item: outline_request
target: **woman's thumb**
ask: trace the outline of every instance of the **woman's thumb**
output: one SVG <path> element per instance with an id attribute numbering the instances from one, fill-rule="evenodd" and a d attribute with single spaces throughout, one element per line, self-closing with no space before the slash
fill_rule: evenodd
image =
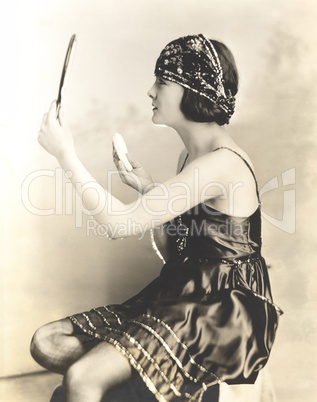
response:
<path id="1" fill-rule="evenodd" d="M 63 126 L 67 126 L 67 119 L 65 115 L 64 109 L 61 105 L 60 107 L 59 112 L 59 121 L 62 127 Z"/>

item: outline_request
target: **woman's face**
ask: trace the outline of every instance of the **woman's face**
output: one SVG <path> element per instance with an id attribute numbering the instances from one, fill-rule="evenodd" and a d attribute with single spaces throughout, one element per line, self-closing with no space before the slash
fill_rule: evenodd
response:
<path id="1" fill-rule="evenodd" d="M 184 89 L 181 85 L 162 78 L 157 76 L 155 81 L 153 85 L 148 92 L 148 96 L 152 99 L 153 113 L 152 121 L 156 124 L 163 124 L 172 127 L 177 127 L 177 123 L 184 120 L 184 116 L 180 108 L 182 97 L 183 97 Z"/>

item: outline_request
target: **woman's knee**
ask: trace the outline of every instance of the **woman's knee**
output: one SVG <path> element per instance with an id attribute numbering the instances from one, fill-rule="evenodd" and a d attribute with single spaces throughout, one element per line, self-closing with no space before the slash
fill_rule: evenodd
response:
<path id="1" fill-rule="evenodd" d="M 46 344 L 47 340 L 48 342 L 48 338 L 46 335 L 47 332 L 45 328 L 47 326 L 43 326 L 36 330 L 31 340 L 30 347 L 30 352 L 33 358 L 38 362 L 41 356 L 45 354 Z"/>
<path id="2" fill-rule="evenodd" d="M 97 380 L 98 377 L 94 371 L 89 369 L 83 360 L 79 359 L 69 367 L 64 376 L 63 381 L 63 387 L 67 396 L 72 396 L 72 400 L 84 400 L 85 395 L 94 395 L 99 398 L 100 398 L 107 392 L 108 388 L 106 381 L 101 383 Z M 106 378 L 106 372 L 105 375 Z"/>
<path id="3" fill-rule="evenodd" d="M 68 369 L 65 375 L 64 374 L 63 385 L 68 389 L 75 388 L 79 387 L 85 382 L 86 376 L 84 365 L 82 364 L 80 360 L 71 365 Z"/>
<path id="4" fill-rule="evenodd" d="M 121 384 L 126 381 L 131 377 L 132 371 L 130 364 L 125 357 L 112 346 L 106 343 L 100 343 L 96 347 L 72 364 L 67 371 L 64 377 L 64 385 L 65 389 L 68 394 L 89 395 L 92 393 L 97 397 L 101 397 L 107 392 L 114 387 Z"/>
<path id="5" fill-rule="evenodd" d="M 62 320 L 60 321 L 56 321 L 46 324 L 38 329 L 34 334 L 31 341 L 30 347 L 30 351 L 32 356 L 37 362 L 45 367 L 46 360 L 49 359 L 56 349 L 58 342 L 59 338 L 63 335 L 68 335 L 72 333 L 72 325 L 70 321 L 66 320 Z"/>

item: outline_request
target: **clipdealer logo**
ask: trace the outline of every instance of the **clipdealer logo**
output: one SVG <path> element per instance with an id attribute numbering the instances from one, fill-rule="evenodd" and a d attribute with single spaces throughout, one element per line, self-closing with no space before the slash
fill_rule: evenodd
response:
<path id="1" fill-rule="evenodd" d="M 282 219 L 278 219 L 272 216 L 271 216 L 262 209 L 262 215 L 264 219 L 265 219 L 274 226 L 285 232 L 290 234 L 294 234 L 296 230 L 296 190 L 289 187 L 296 184 L 296 172 L 294 167 L 285 171 L 281 173 L 282 179 L 282 187 L 279 183 L 278 176 L 276 176 L 264 184 L 260 191 L 259 191 L 261 199 L 265 193 L 266 194 L 273 191 L 282 189 L 283 195 L 282 215 Z"/>
<path id="2" fill-rule="evenodd" d="M 104 200 L 100 200 L 94 209 L 88 210 L 76 194 L 76 190 L 84 191 L 94 189 L 98 184 L 94 182 L 86 183 L 75 183 L 75 188 L 69 180 L 73 175 L 71 171 L 64 172 L 60 167 L 54 170 L 46 169 L 35 171 L 26 176 L 22 184 L 21 191 L 21 200 L 26 210 L 32 214 L 40 216 L 61 215 L 75 215 L 75 227 L 82 227 L 84 215 L 89 216 L 97 214 L 107 208 L 107 212 L 117 216 L 120 212 L 113 210 L 111 203 L 105 205 Z M 275 227 L 289 234 L 294 234 L 296 230 L 296 192 L 295 188 L 289 188 L 296 183 L 296 172 L 294 167 L 281 173 L 282 183 L 279 180 L 277 175 L 265 183 L 259 191 L 261 198 L 268 193 L 275 191 L 282 191 L 283 195 L 283 203 L 278 212 L 282 215 L 281 219 L 272 216 L 262 208 L 262 217 Z M 50 208 L 41 208 L 32 202 L 30 194 L 32 185 L 37 185 L 36 181 L 41 178 L 50 179 L 54 179 L 55 194 L 53 204 Z M 234 194 L 237 189 L 243 186 L 243 183 L 239 183 L 229 186 L 228 190 L 220 183 L 210 183 L 203 191 L 207 191 L 209 187 L 217 186 L 222 192 L 224 198 L 228 200 L 230 209 L 233 210 L 234 204 Z M 113 176 L 118 176 L 118 171 L 108 171 L 108 188 L 111 189 Z M 180 188 L 185 189 L 184 199 L 191 196 L 190 191 L 184 183 L 179 183 Z M 159 198 L 167 198 L 167 190 L 162 184 L 158 184 L 161 188 L 163 192 Z M 92 230 L 99 224 L 93 220 L 88 220 L 88 227 Z M 142 201 L 142 196 L 136 200 L 135 207 Z M 173 199 L 167 205 L 172 210 L 173 208 Z M 152 212 L 154 217 L 161 214 L 154 211 L 148 211 Z M 194 194 L 195 199 L 200 199 L 198 194 Z M 98 234 L 105 233 L 102 229 Z M 128 212 L 133 212 L 133 206 Z M 198 170 L 195 177 L 198 179 Z M 146 204 L 143 207 L 148 208 Z M 124 228 L 119 229 L 124 231 Z"/>

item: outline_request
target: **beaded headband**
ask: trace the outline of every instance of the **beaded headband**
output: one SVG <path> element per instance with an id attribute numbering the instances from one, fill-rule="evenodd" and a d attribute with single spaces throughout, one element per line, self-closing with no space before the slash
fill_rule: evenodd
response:
<path id="1" fill-rule="evenodd" d="M 202 34 L 182 37 L 171 42 L 163 49 L 156 63 L 155 70 L 155 75 L 177 83 L 205 97 L 218 106 L 225 112 L 229 120 L 234 111 L 235 99 L 229 90 L 227 94 L 224 88 L 223 72 L 217 52 L 211 41 Z"/>

